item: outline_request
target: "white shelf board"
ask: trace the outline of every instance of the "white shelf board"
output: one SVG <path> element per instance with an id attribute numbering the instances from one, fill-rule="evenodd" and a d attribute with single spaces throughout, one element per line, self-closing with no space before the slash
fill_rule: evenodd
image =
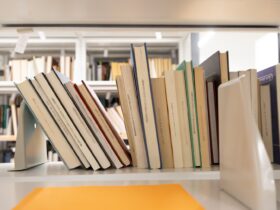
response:
<path id="1" fill-rule="evenodd" d="M 103 94 L 108 92 L 115 93 L 117 92 L 117 89 L 115 81 L 87 81 L 85 82 L 97 92 L 95 93 L 98 93 Z M 13 82 L 11 81 L 0 81 L 0 94 L 9 94 L 16 93 L 18 92 Z"/>
<path id="2" fill-rule="evenodd" d="M 111 169 L 102 171 L 102 170 L 97 171 L 78 169 L 68 170 L 61 161 L 56 163 L 46 163 L 42 165 L 28 170 L 14 172 L 9 170 L 13 170 L 13 164 L 0 164 L 0 181 L 25 182 L 38 182 L 59 181 L 63 182 L 88 181 L 100 182 L 107 181 L 172 181 L 201 180 L 219 180 L 220 176 L 219 167 L 214 167 L 207 169 L 201 169 L 199 168 L 195 169 L 191 168 L 179 169 L 165 169 L 157 170 L 139 169 L 131 167 L 120 169 Z M 274 175 L 276 180 L 280 180 L 280 166 L 274 166 Z"/>

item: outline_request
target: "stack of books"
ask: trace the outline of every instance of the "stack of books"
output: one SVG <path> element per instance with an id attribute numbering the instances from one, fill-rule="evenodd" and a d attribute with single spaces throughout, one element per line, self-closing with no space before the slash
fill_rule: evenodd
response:
<path id="1" fill-rule="evenodd" d="M 24 100 L 31 110 L 54 148 L 69 169 L 78 167 L 91 168 L 94 170 L 105 169 L 112 167 L 119 168 L 130 165 L 130 154 L 127 147 L 109 118 L 108 114 L 95 93 L 83 80 L 80 84 L 73 84 L 66 76 L 53 69 L 48 73 L 41 72 L 35 76 L 20 83 L 16 83 L 16 87 L 21 94 Z"/>
<path id="2" fill-rule="evenodd" d="M 174 70 L 165 71 L 165 77 L 151 78 L 146 46 L 145 45 L 132 45 L 132 65 L 123 65 L 121 68 L 121 76 L 117 76 L 117 83 L 122 110 L 131 152 L 133 166 L 140 168 L 149 168 L 153 169 L 164 168 L 207 167 L 219 163 L 219 140 L 217 91 L 220 84 L 229 81 L 228 53 L 223 53 L 217 52 L 211 56 L 197 67 L 193 67 L 192 62 L 183 62 Z"/>

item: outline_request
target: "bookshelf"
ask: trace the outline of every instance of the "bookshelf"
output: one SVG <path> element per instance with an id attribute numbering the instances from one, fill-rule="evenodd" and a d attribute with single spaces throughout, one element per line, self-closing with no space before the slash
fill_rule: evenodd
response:
<path id="1" fill-rule="evenodd" d="M 179 183 L 208 210 L 228 209 L 237 210 L 247 210 L 244 206 L 219 188 L 219 178 L 220 176 L 218 166 L 207 170 L 197 169 L 185 169 L 147 170 L 143 170 L 132 168 L 128 168 L 120 170 L 114 170 L 116 169 L 95 172 L 86 170 L 67 170 L 65 166 L 60 162 L 58 163 L 47 163 L 26 171 L 16 172 L 7 172 L 13 168 L 13 164 L 0 164 L 0 182 L 1 186 L 0 190 L 1 200 L 1 209 L 6 210 L 10 209 L 13 207 L 34 188 L 38 187 L 55 186 L 77 186 L 100 185 L 128 185 L 151 184 Z M 280 178 L 280 168 L 276 165 L 274 174 L 276 181 L 278 187 L 279 185 L 278 181 Z"/>

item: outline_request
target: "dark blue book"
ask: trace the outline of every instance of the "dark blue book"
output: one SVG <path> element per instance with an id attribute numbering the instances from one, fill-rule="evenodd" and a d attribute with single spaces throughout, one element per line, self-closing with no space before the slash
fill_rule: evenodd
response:
<path id="1" fill-rule="evenodd" d="M 270 85 L 271 106 L 271 111 L 272 127 L 272 131 L 273 151 L 273 156 L 274 162 L 280 164 L 280 160 L 279 129 L 279 123 L 278 112 L 280 111 L 278 108 L 278 103 L 277 98 L 277 94 L 280 94 L 280 93 L 277 93 L 277 87 L 279 88 L 280 82 L 278 85 L 276 81 L 280 79 L 280 65 L 276 65 L 263 70 L 257 73 L 259 81 L 260 81 L 260 85 Z"/>

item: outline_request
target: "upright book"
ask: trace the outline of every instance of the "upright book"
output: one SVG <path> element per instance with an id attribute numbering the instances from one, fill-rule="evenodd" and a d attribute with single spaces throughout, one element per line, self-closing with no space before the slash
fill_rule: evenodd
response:
<path id="1" fill-rule="evenodd" d="M 144 139 L 148 156 L 149 167 L 154 169 L 161 168 L 161 161 L 159 144 L 158 140 L 158 136 L 155 118 L 153 96 L 151 86 L 150 74 L 146 45 L 137 46 L 133 45 L 131 47 L 133 66 L 133 70 L 136 89 L 142 125 L 144 129 Z"/>
<path id="2" fill-rule="evenodd" d="M 273 159 L 275 163 L 280 163 L 280 149 L 279 134 L 279 130 L 280 122 L 279 124 L 280 116 L 280 64 L 276 64 L 278 65 L 273 66 L 258 72 L 258 76 L 260 83 L 261 86 L 266 85 L 270 85 L 271 112 L 272 126 L 273 148 Z"/>
<path id="3" fill-rule="evenodd" d="M 194 69 L 195 83 L 196 98 L 197 106 L 198 124 L 200 136 L 201 153 L 202 167 L 210 167 L 211 163 L 211 159 L 210 152 L 211 152 L 210 145 L 209 124 L 208 117 L 208 109 L 206 86 L 204 75 L 204 69 L 200 67 L 195 67 Z"/>
<path id="4" fill-rule="evenodd" d="M 194 84 L 194 74 L 192 64 L 192 62 L 188 62 L 184 61 L 177 67 L 177 71 L 183 71 L 184 73 L 185 85 L 186 90 L 185 91 L 186 93 L 187 105 L 189 124 L 190 136 L 192 147 L 193 166 L 195 167 L 199 167 L 201 166 L 201 162 L 200 141 L 200 137 L 199 133 L 197 115 L 196 96 Z"/>
<path id="5" fill-rule="evenodd" d="M 172 147 L 170 129 L 169 124 L 168 107 L 167 103 L 166 90 L 165 79 L 166 78 L 163 77 L 159 78 L 153 78 L 151 81 L 155 107 L 156 123 L 158 131 L 158 137 L 160 146 L 160 150 L 162 162 L 162 168 L 174 168 L 173 154 Z"/>

